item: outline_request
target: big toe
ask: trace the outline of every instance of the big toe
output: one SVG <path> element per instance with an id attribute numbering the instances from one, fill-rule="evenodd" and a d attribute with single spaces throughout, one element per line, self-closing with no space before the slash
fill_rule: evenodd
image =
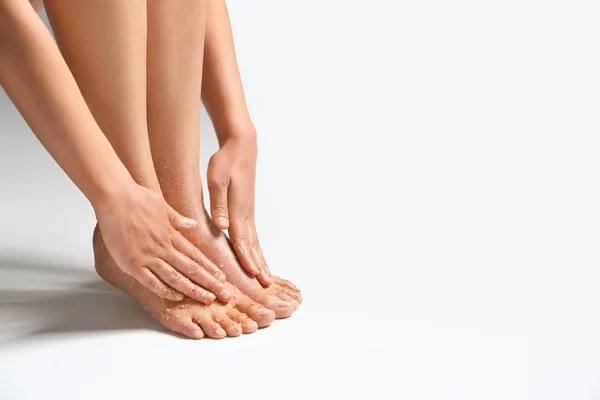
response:
<path id="1" fill-rule="evenodd" d="M 282 291 L 293 297 L 298 303 L 302 303 L 303 299 L 300 289 L 291 282 L 285 279 L 273 275 L 273 281 L 276 285 L 280 287 L 281 291 Z"/>
<path id="2" fill-rule="evenodd" d="M 301 304 L 303 302 L 303 298 L 300 291 L 287 288 L 288 287 L 283 287 L 282 290 L 282 292 L 290 296 L 299 304 Z"/>
<path id="3" fill-rule="evenodd" d="M 256 322 L 258 326 L 262 328 L 268 326 L 273 322 L 276 317 L 276 313 L 269 309 L 254 301 L 247 296 L 239 293 L 236 298 L 236 309 L 242 313 L 246 315 L 252 320 Z"/>
<path id="4" fill-rule="evenodd" d="M 282 291 L 278 293 L 278 296 L 282 301 L 292 303 L 294 307 L 294 311 L 297 310 L 300 304 L 297 300 L 290 295 Z"/>
<path id="5" fill-rule="evenodd" d="M 281 319 L 290 317 L 297 308 L 297 305 L 290 301 L 283 299 L 276 294 L 271 294 L 266 297 L 264 305 L 268 308 L 273 311 L 277 319 Z"/>

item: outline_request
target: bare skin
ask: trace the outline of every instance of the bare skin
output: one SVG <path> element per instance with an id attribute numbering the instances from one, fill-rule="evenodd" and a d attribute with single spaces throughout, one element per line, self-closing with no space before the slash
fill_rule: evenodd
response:
<path id="1" fill-rule="evenodd" d="M 159 186 L 154 173 L 147 135 L 145 98 L 146 32 L 146 0 L 131 0 L 124 2 L 89 0 L 82 2 L 67 2 L 60 0 L 45 0 L 45 6 L 60 48 L 95 119 L 131 175 L 138 184 L 149 189 L 147 202 L 137 204 L 130 209 L 108 204 L 102 218 L 98 218 L 99 227 L 104 232 L 106 225 L 117 224 L 133 211 L 148 210 L 147 204 L 161 201 Z M 174 230 L 161 230 L 159 223 L 167 217 L 147 212 L 150 216 L 143 225 L 142 233 L 130 228 L 123 237 L 109 237 L 104 233 L 104 240 L 109 248 L 136 246 L 143 248 L 149 243 L 153 244 L 154 258 L 143 253 L 132 260 L 143 267 L 137 276 L 150 290 L 169 286 L 181 293 L 207 305 L 217 298 L 226 302 L 231 295 L 223 286 L 220 271 L 198 250 Z M 112 251 L 112 255 L 118 265 L 130 263 L 126 254 Z M 143 221 L 137 219 L 131 222 L 135 226 L 141 226 Z"/>
<path id="2" fill-rule="evenodd" d="M 205 37 L 203 29 L 199 29 L 203 21 L 198 15 L 203 13 L 195 9 L 204 9 L 204 2 L 183 3 L 152 0 L 148 2 L 148 129 L 155 168 L 164 197 L 172 207 L 198 221 L 198 226 L 186 232 L 186 238 L 211 259 L 225 274 L 229 282 L 256 301 L 275 312 L 278 318 L 289 317 L 298 307 L 303 298 L 297 288 L 287 281 L 276 277 L 268 277 L 269 287 L 265 288 L 251 275 L 244 272 L 224 234 L 215 227 L 204 211 L 202 199 L 202 183 L 199 170 L 200 148 L 199 140 L 201 91 L 204 83 L 216 79 L 231 79 L 239 81 L 237 67 L 225 73 L 220 72 L 218 63 L 203 62 Z M 254 175 L 246 183 L 240 182 L 240 187 L 251 191 L 247 198 L 254 198 Z M 213 97 L 228 96 L 228 91 L 212 87 Z M 212 76 L 202 77 L 203 65 L 211 64 Z M 255 155 L 254 148 L 236 150 L 240 156 L 249 152 Z M 233 147 L 234 138 L 223 138 L 229 147 Z M 228 78 L 229 73 L 236 74 L 237 78 Z M 234 114 L 222 113 L 232 119 Z M 220 57 L 214 51 L 211 57 Z M 255 162 L 255 158 L 250 160 L 252 167 Z M 255 236 L 249 237 L 256 244 Z M 236 162 L 231 162 L 231 166 L 238 166 Z M 207 19 L 212 20 L 214 16 L 210 15 Z M 216 102 L 210 102 L 215 108 Z"/>
<path id="3" fill-rule="evenodd" d="M 110 284 L 132 296 L 156 320 L 167 329 L 193 339 L 200 339 L 206 336 L 215 339 L 220 339 L 227 336 L 232 337 L 254 332 L 259 328 L 269 326 L 275 318 L 275 313 L 263 307 L 246 296 L 230 284 L 226 283 L 226 287 L 232 294 L 231 300 L 227 304 L 217 301 L 207 306 L 188 298 L 178 302 L 161 299 L 130 277 L 125 274 L 117 267 L 105 247 L 98 229 L 94 233 L 93 243 L 96 269 L 99 275 Z"/>
<path id="4" fill-rule="evenodd" d="M 195 226 L 196 222 L 177 214 L 160 196 L 135 182 L 94 119 L 71 73 L 48 31 L 28 0 L 1 0 L 0 5 L 0 83 L 43 145 L 92 204 L 109 250 L 122 270 L 142 283 L 163 298 L 182 299 L 184 293 L 200 301 L 211 302 L 216 297 L 205 288 L 221 293 L 224 289 L 209 272 L 221 277 L 220 272 L 207 260 L 200 257 L 197 249 L 183 238 L 178 231 Z M 67 7 L 77 6 L 79 2 L 68 2 Z M 76 31 L 72 38 L 77 39 Z"/>
<path id="5" fill-rule="evenodd" d="M 245 96 L 238 68 L 229 16 L 225 0 L 207 0 L 207 16 L 204 66 L 206 78 L 203 85 L 202 98 L 213 123 L 218 137 L 220 148 L 211 158 L 208 169 L 207 184 L 209 189 L 212 219 L 218 228 L 228 230 L 233 247 L 244 269 L 259 280 L 263 286 L 268 287 L 273 281 L 271 274 L 258 239 L 258 235 L 255 223 L 255 185 L 257 150 L 257 136 L 246 105 Z"/>
<path id="6" fill-rule="evenodd" d="M 26 0 L 3 0 L 0 4 L 0 81 L 40 140 L 94 206 L 100 227 L 104 233 L 103 244 L 98 233 L 95 241 L 100 270 L 107 280 L 127 291 L 150 308 L 160 311 L 160 304 L 173 305 L 160 299 L 181 300 L 184 294 L 200 302 L 209 303 L 215 299 L 243 299 L 231 285 L 218 282 L 224 280 L 224 274 L 178 232 L 198 226 L 197 222 L 179 214 L 166 203 L 160 191 L 145 133 L 144 83 L 143 30 L 146 14 L 144 1 L 106 2 L 99 0 L 66 3 L 55 0 L 46 0 L 47 10 L 63 53 L 62 57 L 32 6 Z M 226 237 L 206 217 L 202 226 L 189 235 L 199 243 L 213 239 L 212 243 L 206 245 L 233 280 L 253 296 L 277 311 L 278 318 L 289 316 L 301 301 L 300 293 L 291 283 L 268 274 L 254 272 L 265 286 L 272 285 L 265 293 L 257 281 L 243 272 Z M 155 26 L 164 28 L 153 43 L 167 42 L 175 37 L 184 38 L 194 29 L 198 35 L 192 49 L 179 47 L 179 58 L 186 58 L 188 49 L 199 54 L 204 19 L 170 1 L 150 8 L 167 14 L 163 22 L 155 17 Z M 220 141 L 228 140 L 242 132 L 224 129 L 223 118 L 215 117 L 215 108 L 244 101 L 242 92 L 216 89 L 204 97 L 212 109 L 213 122 L 222 121 L 217 128 Z M 171 196 L 175 202 L 202 196 L 196 171 L 184 186 L 166 186 L 181 190 L 180 196 Z M 236 72 L 223 83 L 239 81 L 237 67 L 226 69 L 234 55 L 226 63 L 209 62 L 216 79 L 219 69 Z M 213 48 L 222 32 L 226 43 L 230 34 L 227 20 L 226 30 L 211 30 Z M 223 162 L 223 167 L 210 168 L 233 178 L 240 164 L 231 169 Z M 203 63 L 202 57 L 190 57 L 187 73 Z M 230 153 L 234 158 L 237 151 L 254 165 L 256 156 L 239 149 Z M 252 172 L 243 192 L 253 196 L 254 176 Z M 214 306 L 210 313 L 217 318 L 228 310 Z M 192 208 L 205 217 L 201 203 Z M 253 130 L 245 138 L 255 145 Z M 209 51 L 214 62 L 223 55 Z M 248 220 L 250 214 L 240 214 L 239 221 Z M 230 107 L 223 107 L 224 115 L 232 115 Z M 188 144 L 197 133 L 185 135 Z M 192 85 L 190 93 L 197 93 L 200 88 Z M 65 65 L 68 60 L 76 80 Z M 185 305 L 196 304 L 190 299 L 184 299 Z M 186 68 L 185 63 L 175 62 L 175 66 Z M 106 243 L 107 254 L 100 255 Z M 183 313 L 177 313 L 175 319 L 184 317 Z M 184 24 L 173 23 L 183 18 Z M 88 104 L 83 103 L 82 91 Z"/>
<path id="7" fill-rule="evenodd" d="M 141 1 L 111 3 L 98 0 L 66 5 L 58 0 L 47 0 L 46 6 L 62 51 L 96 120 L 137 185 L 148 188 L 147 192 L 157 194 L 146 196 L 144 203 L 152 204 L 152 199 L 160 200 L 160 185 L 154 169 L 163 170 L 173 167 L 179 168 L 179 174 L 158 174 L 165 181 L 163 189 L 169 201 L 181 208 L 187 200 L 201 198 L 201 183 L 198 170 L 199 126 L 191 120 L 197 115 L 201 91 L 202 47 L 204 40 L 203 1 L 184 7 L 173 2 L 150 2 L 146 23 L 152 25 L 148 49 L 150 56 L 145 60 L 143 35 L 145 2 Z M 231 278 L 252 296 L 274 310 L 279 318 L 287 317 L 296 309 L 301 300 L 299 292 L 290 282 L 274 277 L 275 283 L 265 292 L 256 280 L 243 272 L 225 235 L 214 227 L 203 211 L 202 203 L 195 203 L 191 209 L 202 217 L 203 225 L 187 236 L 195 239 L 196 246 L 202 242 Z M 154 163 L 149 153 L 147 117 L 144 105 L 147 99 L 147 108 L 158 107 L 172 113 L 157 112 L 157 117 L 149 120 L 154 130 L 163 128 L 176 132 L 168 142 L 172 144 L 177 140 L 191 148 L 191 152 L 178 152 L 165 146 L 165 152 L 155 152 L 158 159 Z M 98 258 L 98 269 L 104 277 L 117 287 L 125 288 L 119 281 L 128 282 L 127 291 L 140 301 L 142 290 L 132 288 L 131 280 L 124 274 L 111 270 L 116 265 L 108 254 Z M 212 290 L 222 302 L 233 297 L 234 287 L 206 279 L 203 285 Z M 208 303 L 216 297 L 207 296 L 205 292 L 179 285 L 177 289 L 200 302 Z M 212 265 L 201 252 L 194 251 L 182 264 L 195 268 L 201 263 L 205 268 Z M 150 302 L 156 306 L 148 307 L 150 296 L 148 291 L 144 296 L 146 308 L 163 323 L 159 309 L 165 302 L 157 297 Z M 179 293 L 169 292 L 158 284 L 146 280 L 146 286 L 173 300 L 180 300 Z M 189 229 L 192 225 L 177 213 L 172 226 Z M 146 64 L 151 65 L 148 80 L 152 91 L 146 100 L 144 76 Z M 177 286 L 172 273 L 152 278 L 157 282 L 165 281 L 173 286 Z M 104 215 L 115 211 L 115 203 L 109 202 Z M 171 157 L 177 158 L 181 164 L 169 164 Z M 171 46 L 175 37 L 183 47 Z M 218 277 L 220 272 L 214 268 L 206 268 Z M 175 243 L 169 238 L 160 248 Z M 158 230 L 156 226 L 148 226 L 147 232 Z M 131 208 L 135 210 L 145 208 L 140 204 Z M 180 248 L 189 242 L 179 241 Z M 76 179 L 85 185 L 87 179 Z M 112 31 L 106 31 L 105 26 L 112 26 Z M 226 312 L 217 308 L 213 313 Z M 165 135 L 157 139 L 165 142 Z M 129 247 L 127 240 L 123 240 L 125 247 Z M 156 77 L 170 78 L 162 81 Z M 174 89 L 186 88 L 183 92 Z M 172 124 L 163 124 L 166 119 Z M 137 237 L 135 233 L 126 237 Z M 169 57 L 175 62 L 168 63 Z M 186 175 L 184 171 L 194 171 Z"/>
<path id="8" fill-rule="evenodd" d="M 184 8 L 180 2 L 149 2 L 147 10 L 147 60 L 142 64 L 139 46 L 140 40 L 132 41 L 132 37 L 140 37 L 139 33 L 129 36 L 125 33 L 105 35 L 103 27 L 117 21 L 128 26 L 118 29 L 132 29 L 142 23 L 136 19 L 144 8 L 137 2 L 107 3 L 119 8 L 110 12 L 110 7 L 99 12 L 94 1 L 79 3 L 77 7 L 68 8 L 59 0 L 48 2 L 48 11 L 63 52 L 82 88 L 82 92 L 93 113 L 135 180 L 153 191 L 160 192 L 159 181 L 166 200 L 178 208 L 183 208 L 186 199 L 202 193 L 199 189 L 199 113 L 202 76 L 203 14 L 203 2 L 186 3 Z M 187 317 L 182 311 L 171 315 L 167 321 L 164 316 L 167 308 L 173 310 L 173 304 L 153 297 L 117 271 L 110 257 L 102 252 L 100 235 L 96 234 L 97 269 L 103 278 L 135 297 L 147 309 L 149 313 L 168 328 L 191 337 L 200 338 L 199 332 L 190 331 L 182 332 L 182 325 Z M 292 288 L 284 288 L 284 281 L 264 292 L 258 281 L 244 274 L 237 262 L 223 234 L 219 232 L 221 244 L 216 241 L 209 246 L 213 251 L 222 247 L 229 252 L 228 269 L 243 287 L 276 311 L 276 317 L 287 317 L 297 308 L 298 300 L 289 301 L 287 290 L 299 297 Z M 211 312 L 217 318 L 225 319 L 228 310 L 215 305 Z M 149 90 L 141 89 L 140 76 L 145 76 L 146 65 Z M 239 291 L 228 284 L 229 298 L 240 298 Z M 162 150 L 149 155 L 148 130 L 150 142 Z M 99 51 L 103 56 L 103 63 L 97 60 Z M 119 41 L 120 36 L 127 36 L 128 41 Z M 81 47 L 87 47 L 90 51 L 77 51 Z M 190 152 L 182 152 L 181 148 L 191 148 Z M 83 36 L 87 43 L 77 43 Z M 193 303 L 183 300 L 190 308 Z M 128 17 L 135 21 L 127 23 Z M 149 112 L 144 111 L 145 102 Z"/>
<path id="9" fill-rule="evenodd" d="M 271 285 L 265 288 L 251 275 L 246 272 L 241 265 L 227 237 L 220 229 L 215 226 L 203 207 L 201 191 L 194 198 L 190 197 L 184 201 L 187 205 L 185 209 L 197 218 L 199 222 L 198 227 L 185 233 L 186 237 L 203 251 L 225 274 L 228 281 L 255 301 L 275 312 L 277 318 L 287 318 L 297 309 L 303 300 L 300 290 L 289 281 L 273 275 Z"/>

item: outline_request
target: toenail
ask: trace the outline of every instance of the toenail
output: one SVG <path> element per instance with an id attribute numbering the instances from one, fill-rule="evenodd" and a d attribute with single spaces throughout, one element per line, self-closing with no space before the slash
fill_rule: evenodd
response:
<path id="1" fill-rule="evenodd" d="M 260 316 L 264 316 L 269 314 L 270 312 L 270 310 L 263 308 L 258 308 L 260 309 L 256 310 L 256 315 Z"/>
<path id="2" fill-rule="evenodd" d="M 288 307 L 293 306 L 293 304 L 289 302 L 285 301 L 279 301 L 281 302 L 277 302 L 276 305 L 278 307 Z"/>

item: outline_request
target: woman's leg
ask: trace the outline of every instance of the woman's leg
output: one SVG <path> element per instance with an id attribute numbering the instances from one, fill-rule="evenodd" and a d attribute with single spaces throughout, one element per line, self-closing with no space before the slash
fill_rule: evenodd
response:
<path id="1" fill-rule="evenodd" d="M 205 23 L 205 0 L 176 1 L 148 0 L 147 90 L 148 94 L 147 103 L 149 136 L 155 167 L 165 199 L 174 207 L 187 210 L 190 218 L 203 217 L 197 206 L 202 187 L 199 175 L 199 145 L 200 111 Z"/>
<path id="2" fill-rule="evenodd" d="M 152 161 L 148 136 L 146 112 L 146 0 L 109 1 L 95 0 L 75 1 L 53 0 L 45 0 L 45 7 L 59 46 L 63 55 L 76 79 L 82 93 L 97 122 L 124 164 L 138 183 L 153 190 L 160 190 Z"/>
<path id="3" fill-rule="evenodd" d="M 154 169 L 148 136 L 146 108 L 146 89 L 147 7 L 146 0 L 109 1 L 101 0 L 89 0 L 81 1 L 45 0 L 46 8 L 60 47 L 96 120 L 135 180 L 153 190 L 160 191 L 160 186 Z M 241 293 L 229 284 L 225 284 L 233 298 L 226 305 L 216 302 L 208 306 L 187 299 L 180 303 L 160 299 L 134 280 L 120 271 L 104 247 L 101 235 L 96 228 L 94 235 L 94 247 L 97 269 L 100 275 L 110 283 L 133 296 L 150 314 L 167 328 L 192 338 L 233 336 L 256 330 L 258 326 L 267 326 L 276 316 Z M 164 2 L 170 4 L 181 2 Z"/>
<path id="4" fill-rule="evenodd" d="M 225 0 L 206 0 L 210 17 L 207 22 L 204 65 L 206 77 L 202 93 L 203 101 L 212 121 L 219 141 L 220 150 L 211 157 L 207 175 L 207 181 L 210 197 L 210 214 L 218 228 L 227 229 L 234 249 L 244 269 L 259 280 L 267 288 L 278 277 L 272 277 L 261 248 L 255 224 L 255 191 L 257 148 L 257 135 L 249 115 L 237 62 L 227 7 Z"/>
<path id="5" fill-rule="evenodd" d="M 301 299 L 298 290 L 287 286 L 287 282 L 282 280 L 265 289 L 258 281 L 243 271 L 224 234 L 214 226 L 204 210 L 202 198 L 202 185 L 199 168 L 199 146 L 200 110 L 204 45 L 204 19 L 198 16 L 204 8 L 205 2 L 173 2 L 150 0 L 148 6 L 148 122 L 152 153 L 161 188 L 166 199 L 176 210 L 199 221 L 199 228 L 189 234 L 188 239 L 225 272 L 228 281 L 259 303 L 275 311 L 278 317 L 287 317 L 296 309 Z M 219 23 L 209 14 L 207 23 Z"/>

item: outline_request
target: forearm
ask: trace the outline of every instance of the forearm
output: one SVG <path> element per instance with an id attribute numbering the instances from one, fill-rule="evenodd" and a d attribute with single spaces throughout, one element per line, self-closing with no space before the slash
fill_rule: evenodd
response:
<path id="1" fill-rule="evenodd" d="M 213 122 L 218 138 L 221 143 L 229 137 L 243 135 L 254 135 L 254 129 L 248 113 L 244 92 L 238 67 L 229 17 L 225 0 L 207 0 L 207 9 L 205 47 L 203 69 L 202 98 L 205 106 Z"/>
<path id="2" fill-rule="evenodd" d="M 96 123 L 83 98 L 70 72 L 49 32 L 28 2 L 15 0 L 0 0 L 0 83 L 43 145 L 89 200 L 94 204 L 116 191 L 132 183 L 132 179 Z"/>

